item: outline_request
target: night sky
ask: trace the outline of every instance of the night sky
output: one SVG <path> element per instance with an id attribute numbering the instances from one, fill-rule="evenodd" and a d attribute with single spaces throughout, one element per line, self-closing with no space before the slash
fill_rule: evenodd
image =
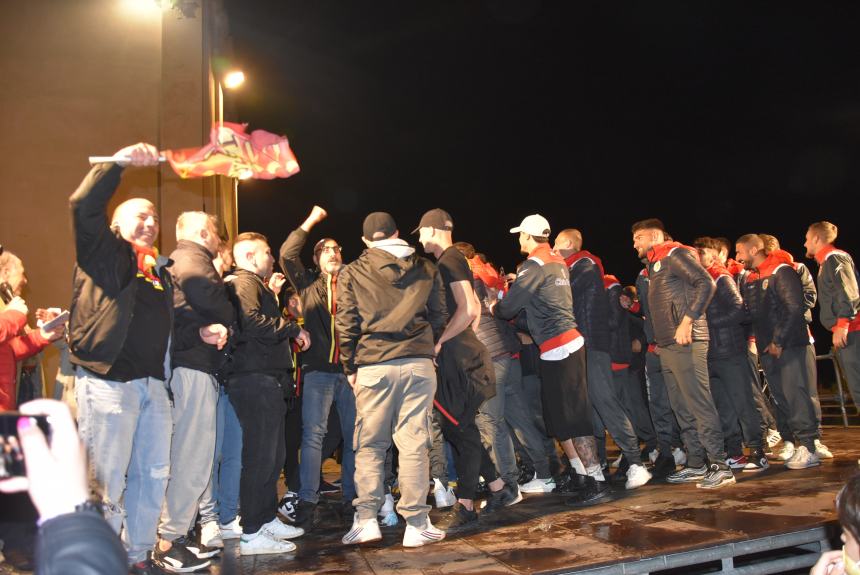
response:
<path id="1" fill-rule="evenodd" d="M 329 210 L 329 218 L 316 233 L 335 237 L 344 245 L 346 262 L 360 254 L 361 221 L 369 211 L 391 211 L 406 236 L 426 209 L 440 206 L 453 214 L 455 239 L 468 241 L 510 271 L 520 259 L 516 238 L 507 231 L 535 211 L 547 217 L 555 231 L 575 226 L 585 234 L 585 248 L 602 257 L 608 272 L 631 284 L 640 267 L 632 247 L 630 225 L 639 218 L 660 217 L 676 239 L 689 243 L 699 234 L 735 238 L 750 231 L 772 233 L 798 258 L 803 258 L 803 235 L 810 222 L 826 218 L 840 226 L 840 246 L 860 256 L 860 234 L 856 227 L 860 173 L 860 53 L 857 42 L 860 8 L 855 1 L 838 7 L 809 3 L 641 2 L 621 8 L 620 3 L 515 1 L 422 2 L 329 0 L 260 2 L 226 1 L 236 61 L 249 78 L 241 90 L 228 94 L 235 104 L 235 120 L 288 136 L 303 171 L 287 180 L 240 182 L 239 200 L 240 231 L 257 230 L 269 236 L 274 250 L 316 203 Z"/>

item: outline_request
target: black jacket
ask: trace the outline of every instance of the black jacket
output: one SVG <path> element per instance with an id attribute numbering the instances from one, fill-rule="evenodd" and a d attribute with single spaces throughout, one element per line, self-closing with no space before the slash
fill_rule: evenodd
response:
<path id="1" fill-rule="evenodd" d="M 221 277 L 214 268 L 213 257 L 205 247 L 188 240 L 178 240 L 176 249 L 171 253 L 170 259 L 174 262 L 170 269 L 174 287 L 174 321 L 177 330 L 194 332 L 207 325 L 218 323 L 230 328 L 235 327 L 235 310 L 228 297 L 225 285 Z M 172 363 L 174 367 L 183 367 L 214 374 L 224 365 L 227 359 L 227 346 L 220 350 L 196 337 L 183 341 L 177 340 L 174 349 Z"/>
<path id="2" fill-rule="evenodd" d="M 650 280 L 648 276 L 648 268 L 646 267 L 641 270 L 636 279 L 635 285 L 636 287 L 640 305 L 640 310 L 643 320 L 643 330 L 647 344 L 652 344 L 656 343 L 653 325 L 651 321 L 648 305 L 648 297 L 650 285 Z"/>
<path id="3" fill-rule="evenodd" d="M 783 348 L 809 345 L 810 339 L 808 327 L 804 316 L 806 309 L 801 278 L 790 263 L 782 263 L 757 276 L 750 275 L 743 287 L 744 300 L 752 322 L 757 348 L 760 354 L 771 342 Z"/>
<path id="4" fill-rule="evenodd" d="M 123 348 L 134 309 L 137 286 L 137 259 L 132 246 L 108 226 L 106 212 L 108 204 L 120 182 L 122 168 L 116 164 L 102 163 L 93 167 L 70 199 L 76 251 L 72 298 L 70 308 L 69 346 L 72 362 L 100 375 L 107 374 Z M 172 321 L 173 307 L 172 282 L 167 269 L 172 262 L 159 255 L 155 271 L 164 289 L 164 302 Z M 170 378 L 169 348 L 165 358 L 165 379 Z M 194 334 L 184 333 L 182 339 L 190 338 Z M 165 339 L 171 336 L 169 332 L 164 334 Z"/>
<path id="5" fill-rule="evenodd" d="M 502 355 L 517 353 L 520 349 L 521 345 L 515 329 L 511 323 L 495 317 L 491 314 L 488 304 L 488 294 L 485 284 L 478 277 L 473 281 L 476 294 L 481 302 L 481 313 L 480 322 L 476 334 L 479 340 L 486 348 L 492 359 Z"/>
<path id="6" fill-rule="evenodd" d="M 608 301 L 609 319 L 608 323 L 610 338 L 609 353 L 612 364 L 630 364 L 632 357 L 632 345 L 630 333 L 630 313 L 621 306 L 620 299 L 622 287 L 616 280 L 606 291 Z"/>
<path id="7" fill-rule="evenodd" d="M 445 294 L 440 275 L 435 265 L 428 260 L 415 254 L 413 249 L 407 257 L 397 257 L 379 246 L 366 250 L 354 261 L 342 269 L 339 274 L 337 299 L 336 328 L 339 335 L 340 357 L 346 374 L 354 374 L 358 367 L 406 357 L 434 358 L 434 345 L 442 335 L 447 319 Z"/>
<path id="8" fill-rule="evenodd" d="M 746 318 L 744 304 L 735 282 L 730 274 L 722 274 L 715 278 L 716 291 L 707 309 L 707 317 L 710 339 L 708 351 L 708 359 L 723 359 L 746 353 L 747 349 L 747 338 L 743 323 Z"/>
<path id="9" fill-rule="evenodd" d="M 330 309 L 336 301 L 337 279 L 317 269 L 306 269 L 300 258 L 300 253 L 307 241 L 308 234 L 300 228 L 296 228 L 288 237 L 280 248 L 280 265 L 291 284 L 301 298 L 305 329 L 310 333 L 311 347 L 301 354 L 302 368 L 305 372 L 316 371 L 339 372 L 343 369 L 338 359 L 338 348 L 336 344 L 335 326 Z"/>
<path id="10" fill-rule="evenodd" d="M 284 375 L 292 372 L 291 348 L 289 338 L 298 336 L 301 328 L 294 322 L 288 320 L 281 314 L 276 297 L 257 274 L 241 269 L 236 271 L 234 279 L 228 283 L 228 292 L 236 309 L 239 329 L 232 352 L 228 371 L 232 375 L 248 373 L 264 373 L 276 375 Z"/>
<path id="11" fill-rule="evenodd" d="M 649 267 L 648 274 L 650 281 L 648 292 L 648 315 L 651 319 L 657 345 L 665 347 L 675 344 L 675 332 L 683 317 L 688 316 L 694 320 L 693 324 L 692 335 L 694 341 L 708 341 L 708 331 L 705 311 L 715 289 L 712 279 L 689 249 L 675 242 L 664 242 L 653 247 L 648 252 Z"/>
<path id="12" fill-rule="evenodd" d="M 589 254 L 575 260 L 570 267 L 570 278 L 573 301 L 574 316 L 579 330 L 585 338 L 588 349 L 597 351 L 610 352 L 610 302 L 604 284 L 603 271 L 596 261 Z"/>
<path id="13" fill-rule="evenodd" d="M 43 523 L 40 527 L 35 550 L 36 575 L 124 575 L 128 573 L 127 554 L 120 539 L 107 521 L 96 512 L 83 511 L 60 515 Z"/>
<path id="14" fill-rule="evenodd" d="M 835 249 L 831 247 L 825 253 L 817 254 L 815 259 L 819 262 L 818 281 L 818 288 L 820 308 L 820 322 L 827 330 L 832 330 L 840 319 L 844 322 L 854 320 L 860 310 L 860 293 L 858 293 L 858 272 L 850 255 L 841 250 Z"/>

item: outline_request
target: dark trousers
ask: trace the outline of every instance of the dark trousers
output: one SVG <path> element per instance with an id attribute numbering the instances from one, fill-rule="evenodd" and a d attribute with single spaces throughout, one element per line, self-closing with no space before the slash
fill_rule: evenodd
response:
<path id="1" fill-rule="evenodd" d="M 672 446 L 681 446 L 680 429 L 669 400 L 659 355 L 649 351 L 646 355 L 646 376 L 648 395 L 648 405 L 657 438 L 657 445 L 661 454 L 665 456 L 672 455 Z"/>
<path id="2" fill-rule="evenodd" d="M 296 493 L 300 492 L 301 486 L 299 468 L 299 455 L 302 438 L 302 417 L 301 396 L 293 399 L 291 404 L 288 404 L 285 420 L 284 434 L 285 444 L 285 459 L 283 468 L 285 485 L 289 491 Z"/>
<path id="3" fill-rule="evenodd" d="M 640 374 L 627 368 L 613 370 L 613 379 L 624 407 L 639 439 L 644 442 L 648 453 L 657 447 L 657 439 L 648 409 L 646 400 L 642 392 Z"/>
<path id="4" fill-rule="evenodd" d="M 603 447 L 601 461 L 605 458 L 605 430 L 607 430 L 630 464 L 641 464 L 641 457 L 638 439 L 627 411 L 623 406 L 611 367 L 611 359 L 608 352 L 586 349 L 587 364 L 587 393 L 593 409 L 592 418 L 596 442 L 599 448 Z"/>
<path id="5" fill-rule="evenodd" d="M 707 356 L 708 342 L 695 341 L 691 344 L 684 346 L 676 344 L 660 348 L 660 357 L 663 373 L 672 407 L 679 423 L 682 440 L 688 452 L 688 467 L 699 467 L 706 463 L 705 456 L 710 463 L 724 463 L 726 459 L 724 440 L 719 418 L 711 393 L 707 365 Z"/>
<path id="6" fill-rule="evenodd" d="M 454 454 L 455 467 L 458 475 L 457 498 L 471 500 L 475 499 L 479 476 L 483 476 L 486 482 L 491 482 L 498 477 L 495 467 L 481 441 L 480 434 L 474 420 L 474 413 L 470 418 L 462 417 L 456 425 L 446 417 L 440 418 L 441 429 L 444 438 L 451 444 Z"/>
<path id="7" fill-rule="evenodd" d="M 725 435 L 727 428 L 733 429 L 735 434 L 740 431 L 748 448 L 756 450 L 762 448 L 763 425 L 760 413 L 756 408 L 752 387 L 758 384 L 753 381 L 746 352 L 744 351 L 728 358 L 712 359 L 708 361 L 711 389 L 716 401 L 718 390 L 725 392 L 725 397 L 717 406 Z M 725 419 L 719 404 L 728 399 L 728 407 L 726 417 L 734 417 L 734 425 Z M 730 455 L 738 455 L 740 450 L 734 451 L 735 447 L 727 435 L 726 439 L 727 447 L 732 447 L 728 451 Z"/>
<path id="8" fill-rule="evenodd" d="M 788 436 L 783 435 L 783 439 L 805 446 L 811 453 L 815 451 L 814 440 L 819 437 L 820 407 L 818 400 L 814 353 L 811 345 L 784 348 L 779 359 L 769 354 L 762 354 L 760 361 L 767 377 L 770 388 L 777 401 L 777 408 L 785 418 L 789 427 Z"/>
<path id="9" fill-rule="evenodd" d="M 241 524 L 246 535 L 256 533 L 263 525 L 275 518 L 277 505 L 277 483 L 285 456 L 284 433 L 286 407 L 282 388 L 278 378 L 268 374 L 242 374 L 228 379 L 227 392 L 241 426 L 243 435 L 242 466 L 240 489 Z"/>
<path id="10" fill-rule="evenodd" d="M 768 429 L 778 429 L 776 420 L 774 414 L 775 408 L 769 398 L 764 395 L 763 388 L 763 380 L 759 375 L 758 355 L 749 351 L 746 353 L 748 368 L 752 374 L 751 382 L 752 394 L 756 409 L 762 421 L 762 432 L 763 438 L 766 434 Z"/>

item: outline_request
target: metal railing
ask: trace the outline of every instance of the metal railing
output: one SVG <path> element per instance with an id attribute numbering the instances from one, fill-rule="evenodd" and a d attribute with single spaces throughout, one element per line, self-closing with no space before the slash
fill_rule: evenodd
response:
<path id="1" fill-rule="evenodd" d="M 837 397 L 839 404 L 844 427 L 848 427 L 848 418 L 845 405 L 845 395 L 843 389 L 843 382 L 846 380 L 841 360 L 832 347 L 829 353 L 815 356 L 816 361 L 825 360 L 832 360 L 834 366 L 834 370 L 836 378 L 837 390 Z"/>

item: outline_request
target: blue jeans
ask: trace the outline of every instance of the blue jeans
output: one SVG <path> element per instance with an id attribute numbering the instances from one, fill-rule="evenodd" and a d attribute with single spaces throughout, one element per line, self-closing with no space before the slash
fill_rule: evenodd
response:
<path id="1" fill-rule="evenodd" d="M 121 533 L 130 563 L 143 561 L 156 542 L 157 529 L 170 470 L 170 450 L 173 427 L 170 404 L 165 383 L 153 378 L 144 378 L 123 382 L 107 380 L 79 367 L 76 372 L 76 391 L 79 431 L 88 452 L 91 475 L 102 489 L 105 517 L 117 533 Z"/>
<path id="2" fill-rule="evenodd" d="M 201 524 L 217 520 L 222 524 L 228 524 L 236 518 L 239 508 L 239 490 L 241 471 L 242 433 L 240 424 L 230 401 L 222 385 L 219 392 L 216 416 L 216 432 L 214 461 L 209 485 L 200 502 L 200 520 Z"/>
<path id="3" fill-rule="evenodd" d="M 355 464 L 355 454 L 353 448 L 353 439 L 356 411 L 354 394 L 344 374 L 318 371 L 312 371 L 304 375 L 302 394 L 302 434 L 300 470 L 301 489 L 298 496 L 301 500 L 317 503 L 319 499 L 318 491 L 321 466 L 321 448 L 327 429 L 327 422 L 332 403 L 336 405 L 339 416 L 344 443 L 341 466 L 342 482 L 342 496 L 344 501 L 352 501 L 356 495 L 354 480 Z"/>
<path id="4" fill-rule="evenodd" d="M 498 473 L 508 486 L 516 486 L 519 472 L 509 428 L 505 419 L 506 404 L 505 399 L 509 395 L 508 387 L 521 384 L 521 370 L 518 360 L 515 366 L 513 360 L 509 354 L 493 359 L 496 382 L 496 395 L 483 403 L 479 408 L 475 421 L 480 433 L 482 442 L 490 455 Z"/>

